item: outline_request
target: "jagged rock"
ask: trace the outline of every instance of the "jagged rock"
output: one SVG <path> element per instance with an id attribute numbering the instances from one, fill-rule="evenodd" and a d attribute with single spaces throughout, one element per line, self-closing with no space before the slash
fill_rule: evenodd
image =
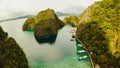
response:
<path id="1" fill-rule="evenodd" d="M 0 29 L 0 68 L 29 68 L 27 59 L 25 53 L 23 51 L 12 37 L 8 37 L 8 34 L 2 30 L 1 26 Z"/>
<path id="2" fill-rule="evenodd" d="M 23 29 L 24 31 L 29 30 L 34 30 L 34 35 L 36 36 L 43 37 L 41 36 L 46 36 L 57 35 L 58 29 L 59 29 L 64 26 L 63 22 L 58 18 L 54 11 L 54 10 L 48 8 L 48 9 L 41 11 L 34 17 L 32 18 L 28 18 L 25 22 L 23 26 Z"/>
<path id="3" fill-rule="evenodd" d="M 57 35 L 58 29 L 59 29 L 64 25 L 62 21 L 58 19 L 57 15 L 55 13 L 52 9 L 46 9 L 48 10 L 44 10 L 38 13 L 36 17 L 37 22 L 39 22 L 35 25 L 34 32 L 35 37 L 36 36 L 40 36 L 40 37 L 44 36 Z"/>

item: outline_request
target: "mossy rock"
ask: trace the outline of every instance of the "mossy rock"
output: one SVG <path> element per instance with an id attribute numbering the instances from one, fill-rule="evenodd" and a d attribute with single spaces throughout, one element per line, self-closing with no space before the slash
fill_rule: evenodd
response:
<path id="1" fill-rule="evenodd" d="M 27 59 L 25 53 L 23 51 L 12 37 L 8 37 L 8 34 L 2 30 L 1 26 L 0 28 L 0 67 L 3 68 L 29 68 Z"/>
<path id="2" fill-rule="evenodd" d="M 64 24 L 57 16 L 54 11 L 55 10 L 53 10 L 49 8 L 48 9 L 41 11 L 34 17 L 32 18 L 28 18 L 25 22 L 23 26 L 23 31 L 27 31 L 32 30 L 34 31 L 34 35 L 38 37 L 38 36 L 42 37 L 40 36 L 46 36 L 57 35 L 58 29 L 62 28 L 64 25 Z"/>
<path id="3" fill-rule="evenodd" d="M 36 25 L 34 17 L 30 17 L 32 18 L 28 18 L 25 22 L 22 27 L 22 30 L 24 31 L 28 30 L 27 31 L 35 29 L 34 28 L 35 23 Z"/>
<path id="4" fill-rule="evenodd" d="M 34 31 L 34 35 L 37 36 L 41 36 L 39 37 L 52 35 L 57 35 L 58 29 L 58 27 L 54 26 L 57 24 L 55 23 L 56 21 L 51 19 L 49 20 L 44 20 L 39 22 L 41 23 L 37 23 L 35 26 Z M 41 24 L 42 21 L 44 24 Z M 45 25 L 45 23 L 46 23 L 46 24 Z"/>

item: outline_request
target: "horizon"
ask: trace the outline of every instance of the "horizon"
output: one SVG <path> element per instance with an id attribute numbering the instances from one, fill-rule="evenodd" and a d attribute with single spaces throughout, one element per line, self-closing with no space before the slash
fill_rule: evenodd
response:
<path id="1" fill-rule="evenodd" d="M 43 0 L 36 1 L 32 0 L 8 0 L 10 1 L 4 0 L 0 0 L 0 5 L 1 3 L 0 10 L 0 16 L 1 14 L 0 18 L 7 17 L 12 16 L 10 17 L 14 16 L 19 15 L 17 16 L 27 14 L 32 14 L 36 15 L 39 11 L 49 8 L 54 9 L 56 11 L 64 12 L 66 13 L 70 13 L 79 14 L 85 10 L 85 9 L 96 1 L 99 1 L 97 0 L 68 0 L 70 1 L 59 0 L 55 1 L 57 0 L 51 0 L 47 1 Z M 38 7 L 39 6 L 41 7 Z M 78 11 L 79 10 L 81 11 Z"/>

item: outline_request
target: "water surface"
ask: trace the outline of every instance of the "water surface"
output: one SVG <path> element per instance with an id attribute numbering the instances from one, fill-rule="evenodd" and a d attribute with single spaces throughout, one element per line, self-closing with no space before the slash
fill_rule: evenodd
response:
<path id="1" fill-rule="evenodd" d="M 91 68 L 91 65 L 89 60 L 87 61 L 78 61 L 78 57 L 76 51 L 76 42 L 74 41 L 70 41 L 72 34 L 71 32 L 70 34 L 70 31 L 76 29 L 68 25 L 65 26 L 61 29 L 60 29 L 56 38 L 55 43 L 51 44 L 49 43 L 45 43 L 39 44 L 34 37 L 34 36 L 33 32 L 26 32 L 22 31 L 22 26 L 24 22 L 27 19 L 17 19 L 17 20 L 1 22 L 0 25 L 4 30 L 4 31 L 8 32 L 9 36 L 10 36 L 14 37 L 17 42 L 19 45 L 24 51 L 26 55 L 29 62 L 29 64 L 30 68 Z"/>

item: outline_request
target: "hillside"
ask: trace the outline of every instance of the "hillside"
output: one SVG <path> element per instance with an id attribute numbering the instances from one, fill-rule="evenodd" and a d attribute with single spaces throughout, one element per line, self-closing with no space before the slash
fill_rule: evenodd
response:
<path id="1" fill-rule="evenodd" d="M 8 34 L 2 30 L 1 26 L 0 28 L 0 68 L 30 68 L 28 67 L 28 63 L 25 53 L 23 51 L 12 37 L 8 37 Z"/>
<path id="2" fill-rule="evenodd" d="M 79 17 L 79 21 L 80 19 L 79 23 L 80 25 L 78 26 L 76 34 L 79 39 L 83 42 L 89 51 L 89 52 L 93 52 L 92 57 L 93 60 L 95 64 L 97 64 L 102 68 L 119 68 L 120 66 L 120 0 L 104 0 L 102 1 L 97 2 L 91 6 L 89 6 Z"/>

